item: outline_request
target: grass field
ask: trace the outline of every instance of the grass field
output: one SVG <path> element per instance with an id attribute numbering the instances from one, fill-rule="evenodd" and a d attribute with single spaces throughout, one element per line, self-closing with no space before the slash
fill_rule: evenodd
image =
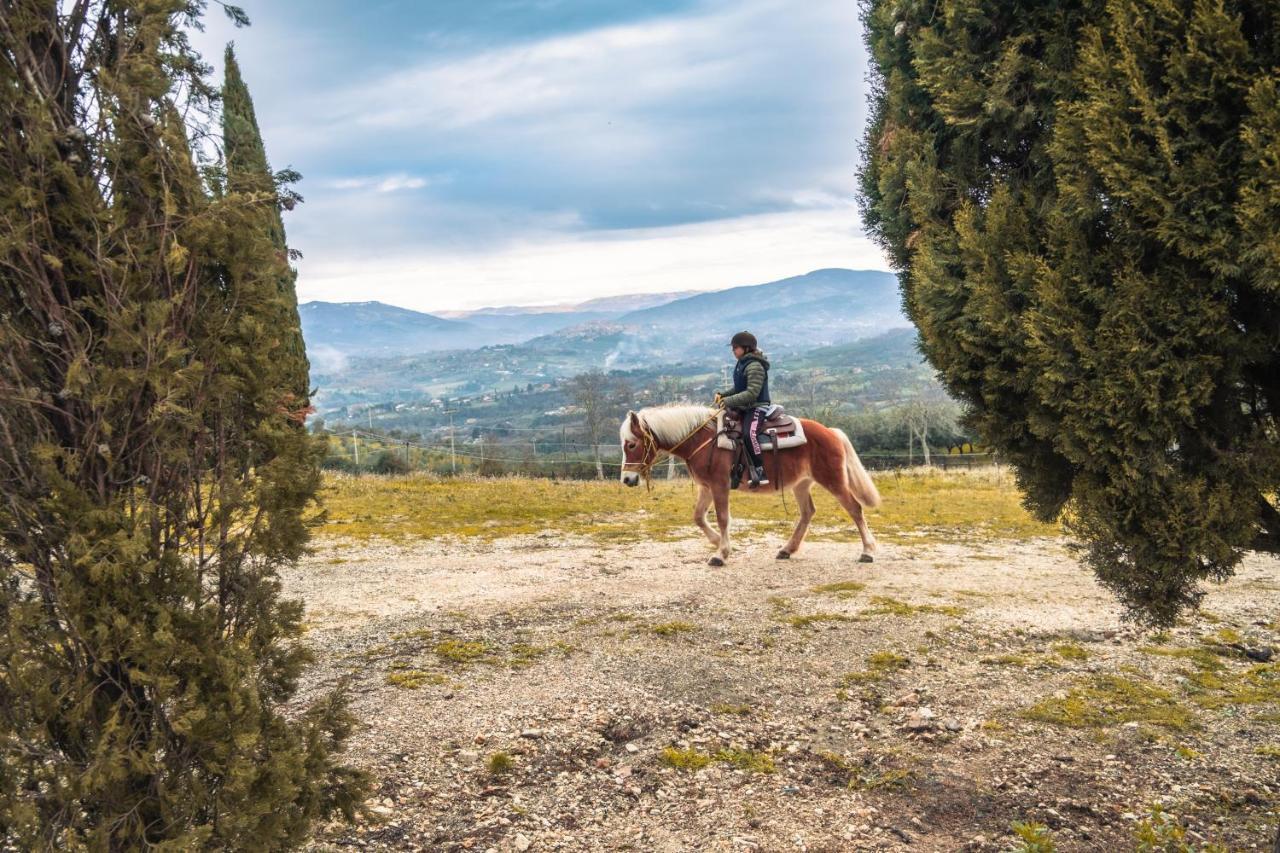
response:
<path id="1" fill-rule="evenodd" d="M 329 475 L 323 494 L 326 516 L 321 535 L 359 539 L 433 537 L 446 536 L 492 538 L 546 531 L 594 537 L 606 541 L 682 537 L 696 533 L 690 521 L 694 492 L 690 480 L 657 481 L 652 491 L 626 488 L 614 481 L 560 481 L 526 478 L 437 478 L 420 474 L 396 477 L 338 475 Z M 1008 471 L 990 469 L 966 472 L 899 472 L 879 474 L 875 479 L 884 499 L 881 507 L 868 513 L 873 532 L 886 541 L 973 537 L 1004 539 L 1057 535 L 1058 526 L 1035 521 L 1021 506 L 1019 494 Z M 770 492 L 761 495 L 735 494 L 731 505 L 737 531 L 746 523 L 754 533 L 789 533 L 797 511 L 791 496 Z M 852 540 L 858 537 L 848 517 L 828 493 L 814 489 L 818 513 L 809 537 L 818 540 Z"/>

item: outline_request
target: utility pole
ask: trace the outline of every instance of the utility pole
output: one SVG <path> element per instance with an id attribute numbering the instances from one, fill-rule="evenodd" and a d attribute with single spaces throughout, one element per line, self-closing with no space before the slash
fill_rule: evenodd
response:
<path id="1" fill-rule="evenodd" d="M 359 456 L 358 437 L 357 433 L 353 428 L 352 433 L 354 459 L 354 463 L 358 468 L 359 464 Z"/>
<path id="2" fill-rule="evenodd" d="M 454 434 L 454 423 L 453 416 L 457 410 L 447 410 L 444 411 L 449 417 L 449 436 L 450 444 L 451 472 L 456 475 L 456 454 Z"/>

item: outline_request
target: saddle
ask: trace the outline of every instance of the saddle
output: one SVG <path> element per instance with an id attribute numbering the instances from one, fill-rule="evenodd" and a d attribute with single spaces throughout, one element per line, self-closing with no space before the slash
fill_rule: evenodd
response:
<path id="1" fill-rule="evenodd" d="M 759 430 L 758 435 L 762 448 L 780 450 L 805 444 L 807 440 L 800 420 L 785 413 L 781 405 L 775 404 L 767 407 L 765 418 Z M 734 450 L 740 446 L 744 437 L 743 410 L 727 409 L 720 412 L 717 422 L 717 445 L 723 449 Z"/>

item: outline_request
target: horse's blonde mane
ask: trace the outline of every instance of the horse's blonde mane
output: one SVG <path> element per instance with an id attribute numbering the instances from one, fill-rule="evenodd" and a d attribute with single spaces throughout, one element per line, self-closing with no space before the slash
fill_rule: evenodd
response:
<path id="1" fill-rule="evenodd" d="M 681 441 L 706 421 L 714 411 L 706 406 L 686 404 L 671 404 L 641 409 L 637 414 L 641 422 L 647 426 L 659 443 L 668 446 Z M 635 440 L 636 436 L 631 434 L 628 417 L 621 426 L 620 435 L 623 441 Z"/>

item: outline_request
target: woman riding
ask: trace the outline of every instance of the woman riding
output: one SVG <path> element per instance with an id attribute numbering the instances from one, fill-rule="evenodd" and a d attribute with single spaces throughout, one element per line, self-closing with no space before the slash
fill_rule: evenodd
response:
<path id="1" fill-rule="evenodd" d="M 730 344 L 737 361 L 733 375 L 734 389 L 716 393 L 714 402 L 717 406 L 742 410 L 743 442 L 750 460 L 750 484 L 752 488 L 768 484 L 763 465 L 763 456 L 758 434 L 767 409 L 771 404 L 768 385 L 769 361 L 758 348 L 757 339 L 747 330 L 734 335 Z"/>

